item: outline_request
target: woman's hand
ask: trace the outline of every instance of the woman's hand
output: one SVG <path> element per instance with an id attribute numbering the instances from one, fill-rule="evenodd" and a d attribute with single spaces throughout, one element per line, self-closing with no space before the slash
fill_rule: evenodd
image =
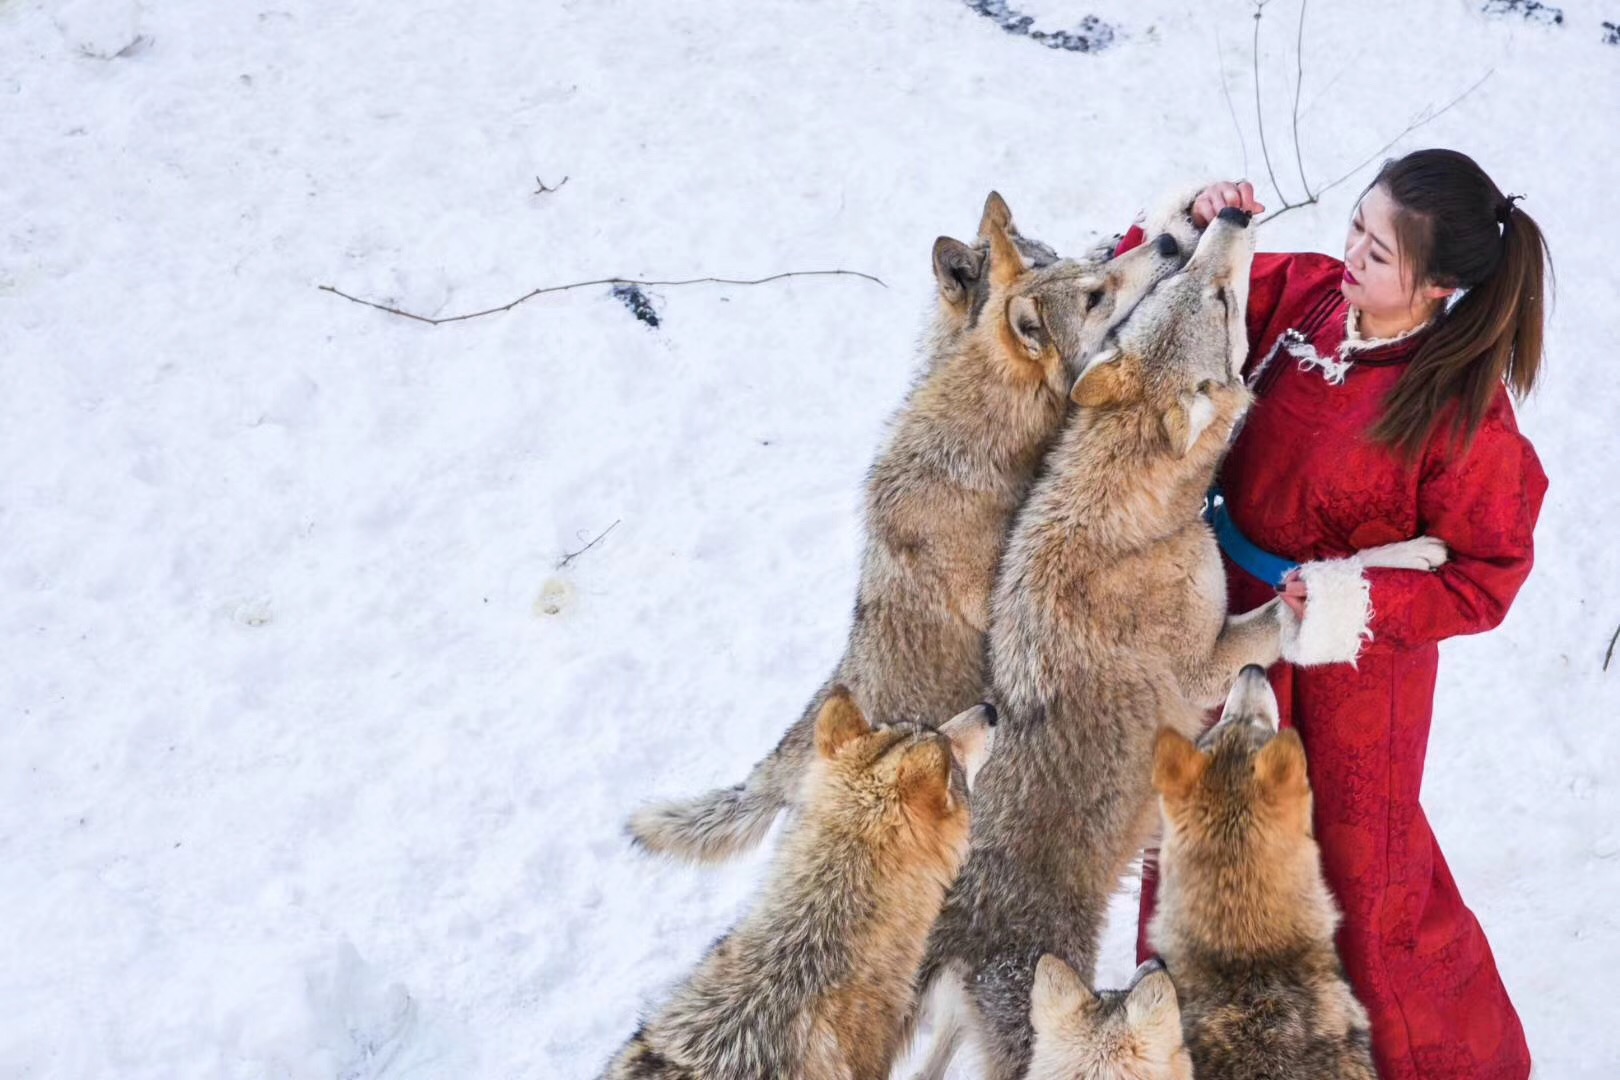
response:
<path id="1" fill-rule="evenodd" d="M 1235 207 L 1247 213 L 1255 214 L 1264 212 L 1265 207 L 1255 200 L 1253 185 L 1246 181 L 1228 182 L 1222 181 L 1210 185 L 1201 192 L 1194 201 L 1191 208 L 1191 218 L 1196 228 L 1203 229 L 1214 220 L 1220 210 L 1227 207 Z"/>
<path id="2" fill-rule="evenodd" d="M 1283 603 L 1289 607 L 1297 617 L 1304 620 L 1307 597 L 1307 585 L 1301 578 L 1298 570 L 1293 570 L 1285 577 L 1284 583 L 1278 590 Z"/>

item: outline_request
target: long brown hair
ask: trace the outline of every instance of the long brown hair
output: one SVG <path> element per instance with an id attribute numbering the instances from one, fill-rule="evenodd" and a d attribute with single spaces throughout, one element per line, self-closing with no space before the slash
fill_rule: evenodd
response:
<path id="1" fill-rule="evenodd" d="M 1443 419 L 1449 416 L 1452 433 L 1471 441 L 1502 381 L 1521 399 L 1534 387 L 1542 362 L 1545 279 L 1550 283 L 1552 268 L 1543 233 L 1529 215 L 1515 204 L 1519 196 L 1506 196 L 1471 157 L 1448 149 L 1427 149 L 1385 162 L 1370 187 L 1381 186 L 1396 205 L 1395 226 L 1401 257 L 1416 290 L 1425 285 L 1461 288 L 1465 293 L 1440 316 L 1386 400 L 1383 415 L 1371 432 L 1373 438 L 1415 459 Z"/>

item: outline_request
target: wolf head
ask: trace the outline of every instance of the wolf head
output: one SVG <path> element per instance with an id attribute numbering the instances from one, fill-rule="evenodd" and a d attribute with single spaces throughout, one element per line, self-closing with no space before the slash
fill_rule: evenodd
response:
<path id="1" fill-rule="evenodd" d="M 1247 351 L 1246 309 L 1254 241 L 1246 215 L 1229 207 L 1205 230 L 1187 264 L 1138 304 L 1103 349 L 1086 358 L 1072 391 L 1072 399 L 1085 409 L 1104 410 L 1134 407 L 1156 422 L 1161 436 L 1172 451 L 1186 457 L 1202 444 L 1222 446 L 1250 400 L 1240 374 Z"/>
<path id="2" fill-rule="evenodd" d="M 970 246 L 944 236 L 935 241 L 935 274 L 939 283 L 944 325 L 959 327 L 962 337 L 975 339 L 1000 361 L 1011 381 L 1044 387 L 1060 399 L 1072 381 L 1076 359 L 1096 351 L 1106 337 L 1148 292 L 1182 265 L 1186 252 L 1168 233 L 1118 258 L 1089 262 L 1056 258 L 1049 247 L 1021 237 L 1003 198 L 993 191 L 987 198 L 976 244 Z"/>
<path id="3" fill-rule="evenodd" d="M 1038 269 L 1058 261 L 1059 257 L 1052 247 L 1039 240 L 1023 236 L 1012 222 L 1010 211 L 1000 194 L 993 192 L 987 198 L 975 242 L 969 244 L 944 235 L 936 239 L 933 250 L 933 264 L 939 295 L 941 324 L 949 330 L 964 330 L 977 321 L 989 297 L 990 237 L 998 222 L 1005 222 L 1004 230 L 1025 270 Z"/>
<path id="4" fill-rule="evenodd" d="M 1175 989 L 1162 964 L 1154 961 L 1140 967 L 1126 990 L 1093 993 L 1070 966 L 1048 953 L 1037 964 L 1031 996 L 1031 1020 L 1035 1035 L 1028 1080 L 1193 1080 L 1190 1059 L 1183 1043 L 1181 1018 Z"/>
<path id="5" fill-rule="evenodd" d="M 1152 782 L 1160 797 L 1164 831 L 1161 849 L 1161 905 L 1171 910 L 1184 931 L 1217 940 L 1221 953 L 1242 953 L 1328 938 L 1338 918 L 1321 875 L 1318 849 L 1312 834 L 1312 803 L 1305 752 L 1297 731 L 1277 731 L 1277 702 L 1263 670 L 1251 665 L 1243 670 L 1230 693 L 1220 721 L 1194 742 L 1167 728 L 1158 732 Z M 1164 952 L 1165 942 L 1155 933 L 1154 941 Z"/>
<path id="6" fill-rule="evenodd" d="M 919 844 L 949 856 L 953 876 L 966 852 L 969 818 L 968 800 L 973 783 L 991 748 L 995 713 L 986 703 L 967 709 L 937 728 L 906 722 L 871 727 L 849 691 L 839 686 L 829 695 L 818 716 L 814 735 L 818 761 L 806 779 L 805 817 L 837 836 L 856 838 L 870 850 L 898 851 Z"/>

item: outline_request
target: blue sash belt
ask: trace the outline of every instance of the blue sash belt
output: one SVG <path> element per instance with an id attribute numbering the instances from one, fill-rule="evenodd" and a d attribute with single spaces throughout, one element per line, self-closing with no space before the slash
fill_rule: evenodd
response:
<path id="1" fill-rule="evenodd" d="M 1275 587 L 1280 587 L 1288 574 L 1298 568 L 1299 564 L 1266 551 L 1254 544 L 1237 527 L 1228 514 L 1223 496 L 1219 489 L 1212 489 L 1206 501 L 1205 519 L 1212 525 L 1219 547 L 1235 563 L 1256 578 Z"/>

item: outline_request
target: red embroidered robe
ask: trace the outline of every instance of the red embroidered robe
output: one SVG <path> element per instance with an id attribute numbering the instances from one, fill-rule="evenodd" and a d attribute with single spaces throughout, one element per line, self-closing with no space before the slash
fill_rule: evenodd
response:
<path id="1" fill-rule="evenodd" d="M 1441 430 L 1411 465 L 1366 435 L 1424 334 L 1344 355 L 1353 362 L 1336 386 L 1310 356 L 1336 360 L 1347 335 L 1348 306 L 1338 289 L 1344 264 L 1326 255 L 1258 254 L 1253 263 L 1248 313 L 1249 373 L 1258 396 L 1223 467 L 1220 480 L 1234 524 L 1259 547 L 1295 561 L 1338 558 L 1369 547 L 1430 533 L 1448 544 L 1450 561 L 1436 572 L 1370 568 L 1371 634 L 1356 663 L 1303 668 L 1280 662 L 1270 673 L 1284 725 L 1298 728 L 1306 746 L 1325 876 L 1345 915 L 1337 945 L 1352 985 L 1371 1016 L 1375 1056 L 1382 1080 L 1525 1080 L 1531 1064 L 1523 1032 L 1478 922 L 1464 904 L 1418 802 L 1441 639 L 1490 629 L 1500 622 L 1532 566 L 1532 532 L 1548 483 L 1532 447 L 1518 431 L 1506 390 L 1500 387 L 1479 432 L 1466 449 Z M 1230 611 L 1246 612 L 1274 596 L 1273 589 L 1227 560 Z M 1142 926 L 1151 912 L 1153 883 L 1144 881 Z M 1120 250 L 1140 242 L 1140 229 L 1131 230 Z"/>

